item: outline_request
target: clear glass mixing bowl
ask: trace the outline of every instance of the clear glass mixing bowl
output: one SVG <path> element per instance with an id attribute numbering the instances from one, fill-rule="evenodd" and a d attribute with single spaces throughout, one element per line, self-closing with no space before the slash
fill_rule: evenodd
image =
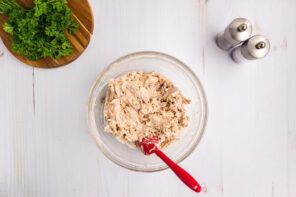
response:
<path id="1" fill-rule="evenodd" d="M 109 80 L 117 77 L 131 71 L 154 71 L 163 75 L 169 79 L 182 91 L 183 95 L 191 100 L 191 104 L 188 105 L 186 109 L 190 119 L 188 127 L 183 129 L 182 134 L 178 140 L 167 148 L 163 150 L 173 161 L 179 162 L 186 158 L 195 148 L 201 139 L 206 125 L 207 117 L 207 106 L 206 97 L 202 86 L 196 75 L 183 63 L 174 57 L 158 52 L 136 52 L 120 58 L 109 65 L 96 80 L 91 90 L 88 106 L 88 121 L 90 128 L 90 132 L 97 145 L 108 158 L 119 165 L 132 170 L 141 171 L 156 171 L 168 168 L 156 155 L 145 156 L 139 149 L 132 149 L 126 145 L 119 142 L 109 133 L 104 132 L 105 122 L 103 114 L 104 100 Z"/>

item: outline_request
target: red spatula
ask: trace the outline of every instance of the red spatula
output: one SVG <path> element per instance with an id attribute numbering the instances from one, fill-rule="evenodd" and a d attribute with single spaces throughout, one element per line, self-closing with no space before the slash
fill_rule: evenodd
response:
<path id="1" fill-rule="evenodd" d="M 156 137 L 146 137 L 138 144 L 145 155 L 149 155 L 153 153 L 154 153 L 166 163 L 181 180 L 190 188 L 194 191 L 196 192 L 200 192 L 202 189 L 198 182 L 187 172 L 163 153 L 162 151 L 158 149 L 156 145 L 158 142 L 158 138 Z"/>

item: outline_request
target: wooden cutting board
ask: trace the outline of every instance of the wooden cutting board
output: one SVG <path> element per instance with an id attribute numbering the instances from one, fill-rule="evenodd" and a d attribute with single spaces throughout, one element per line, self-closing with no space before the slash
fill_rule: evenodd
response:
<path id="1" fill-rule="evenodd" d="M 73 54 L 69 56 L 61 58 L 57 60 L 54 60 L 50 58 L 38 60 L 39 61 L 31 61 L 24 57 L 11 51 L 12 40 L 10 35 L 3 31 L 3 25 L 8 18 L 0 14 L 0 36 L 2 40 L 5 45 L 14 56 L 21 61 L 26 64 L 34 67 L 45 68 L 54 68 L 66 65 L 78 58 L 83 52 L 87 47 L 90 41 L 93 31 L 94 23 L 92 11 L 90 6 L 88 0 L 68 0 L 68 5 L 73 12 L 73 16 L 76 21 L 80 24 L 80 28 L 75 35 L 71 35 L 67 34 L 67 37 L 71 42 L 73 46 Z M 17 0 L 20 4 L 28 8 L 33 6 L 33 0 Z"/>

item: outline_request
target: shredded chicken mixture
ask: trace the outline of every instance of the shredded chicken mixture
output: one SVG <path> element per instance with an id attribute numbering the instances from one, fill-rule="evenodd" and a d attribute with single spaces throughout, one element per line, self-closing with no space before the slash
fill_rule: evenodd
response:
<path id="1" fill-rule="evenodd" d="M 134 147 L 145 137 L 150 137 L 155 136 L 159 138 L 159 146 L 162 148 L 166 147 L 174 141 L 181 133 L 181 129 L 188 126 L 189 119 L 184 108 L 186 104 L 190 104 L 190 100 L 184 97 L 180 91 L 175 87 L 173 83 L 160 74 L 153 72 L 130 72 L 120 77 L 109 81 L 107 94 L 105 99 L 104 114 L 106 120 L 108 124 L 105 129 L 106 132 L 109 132 L 120 141 Z"/>

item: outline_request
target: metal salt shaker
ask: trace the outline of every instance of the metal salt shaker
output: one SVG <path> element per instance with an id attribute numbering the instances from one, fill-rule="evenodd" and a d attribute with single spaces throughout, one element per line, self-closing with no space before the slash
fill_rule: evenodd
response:
<path id="1" fill-rule="evenodd" d="M 254 36 L 253 36 L 245 42 L 240 46 L 236 47 L 231 53 L 231 56 L 234 61 L 238 63 L 242 63 L 248 61 L 248 60 L 252 60 L 259 59 L 264 57 L 269 53 L 270 49 L 270 43 L 268 39 L 264 36 L 260 35 L 256 35 Z"/>
<path id="2" fill-rule="evenodd" d="M 219 33 L 216 38 L 216 42 L 219 47 L 224 50 L 229 50 L 234 47 L 238 45 L 244 41 L 251 37 L 252 33 L 252 25 L 250 21 L 244 18 L 236 18 L 225 28 L 224 32 Z"/>

